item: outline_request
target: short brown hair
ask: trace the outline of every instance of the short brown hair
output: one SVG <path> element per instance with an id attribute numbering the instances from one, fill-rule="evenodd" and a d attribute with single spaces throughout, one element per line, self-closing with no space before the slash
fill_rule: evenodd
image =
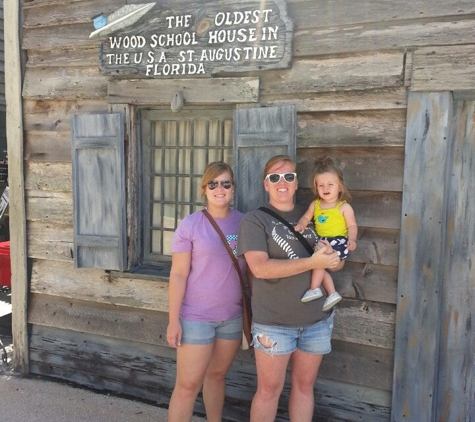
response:
<path id="1" fill-rule="evenodd" d="M 311 184 L 313 193 L 315 194 L 317 198 L 321 199 L 318 193 L 318 188 L 316 184 L 316 176 L 326 173 L 332 173 L 336 175 L 338 179 L 340 191 L 339 199 L 349 202 L 351 201 L 352 197 L 346 187 L 341 169 L 337 166 L 331 158 L 327 157 L 317 158 L 314 163 L 313 174 Z"/>
<path id="2" fill-rule="evenodd" d="M 207 197 L 205 195 L 207 184 L 218 176 L 226 172 L 229 172 L 231 179 L 232 184 L 234 187 L 234 174 L 232 169 L 230 165 L 222 161 L 214 162 L 208 164 L 205 170 L 202 177 L 201 184 L 201 193 L 203 197 Z"/>
<path id="3" fill-rule="evenodd" d="M 286 155 L 278 155 L 269 159 L 266 164 L 264 170 L 264 180 L 271 168 L 276 164 L 280 162 L 287 162 L 291 163 L 295 172 L 297 166 L 295 162 L 290 156 Z"/>

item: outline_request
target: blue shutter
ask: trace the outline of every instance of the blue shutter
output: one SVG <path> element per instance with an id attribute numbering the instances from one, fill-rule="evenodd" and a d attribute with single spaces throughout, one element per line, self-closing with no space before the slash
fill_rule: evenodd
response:
<path id="1" fill-rule="evenodd" d="M 72 123 L 73 204 L 74 208 L 74 260 L 76 268 L 98 268 L 110 270 L 126 270 L 126 207 L 124 151 L 124 119 L 122 114 L 109 114 L 74 115 Z"/>
<path id="2" fill-rule="evenodd" d="M 240 109 L 234 111 L 234 171 L 237 185 L 235 191 L 235 207 L 242 212 L 246 212 L 255 209 L 267 201 L 266 194 L 263 185 L 263 174 L 265 163 L 273 156 L 283 154 L 296 158 L 296 108 L 292 105 L 275 107 Z"/>

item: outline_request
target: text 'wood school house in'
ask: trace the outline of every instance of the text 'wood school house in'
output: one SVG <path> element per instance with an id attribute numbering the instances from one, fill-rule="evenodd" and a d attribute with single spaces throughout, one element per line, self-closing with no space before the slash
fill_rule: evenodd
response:
<path id="1" fill-rule="evenodd" d="M 359 228 L 358 247 L 334 279 L 343 300 L 337 307 L 331 353 L 325 357 L 315 388 L 315 421 L 467 422 L 475 420 L 475 277 L 473 268 L 475 229 L 473 182 L 475 155 L 475 8 L 474 0 L 322 1 L 318 0 L 206 1 L 181 0 L 150 2 L 116 0 L 26 0 L 5 2 L 6 95 L 9 169 L 14 361 L 17 371 L 55 377 L 81 385 L 130 395 L 167 405 L 175 380 L 175 352 L 165 341 L 168 318 L 167 291 L 173 232 L 184 216 L 203 207 L 198 184 L 206 164 L 219 159 L 234 164 L 238 186 L 234 206 L 246 212 L 263 200 L 262 175 L 264 162 L 274 154 L 289 153 L 298 160 L 298 203 L 307 204 L 313 199 L 309 179 L 315 157 L 330 156 L 341 167 L 351 194 Z M 246 421 L 256 384 L 253 350 L 240 352 L 229 374 L 224 417 L 231 421 Z M 288 383 L 279 406 L 278 421 L 287 421 Z M 195 411 L 204 411 L 200 401 Z"/>

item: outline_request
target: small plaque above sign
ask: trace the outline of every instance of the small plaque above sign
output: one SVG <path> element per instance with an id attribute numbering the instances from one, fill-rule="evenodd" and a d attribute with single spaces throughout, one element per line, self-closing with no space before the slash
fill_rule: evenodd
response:
<path id="1" fill-rule="evenodd" d="M 207 77 L 231 73 L 279 69 L 285 69 L 291 67 L 293 26 L 288 16 L 285 0 L 273 0 L 269 1 L 241 1 L 227 5 L 212 3 L 208 3 L 185 10 L 165 9 L 158 3 L 148 3 L 124 6 L 108 17 L 107 24 L 91 33 L 90 37 L 101 38 L 100 59 L 101 73 L 108 75 L 140 75 L 153 78 L 174 78 Z"/>

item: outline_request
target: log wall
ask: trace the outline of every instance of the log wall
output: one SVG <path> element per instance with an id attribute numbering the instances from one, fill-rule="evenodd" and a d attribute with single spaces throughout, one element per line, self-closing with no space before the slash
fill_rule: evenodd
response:
<path id="1" fill-rule="evenodd" d="M 337 287 L 344 297 L 337 310 L 332 353 L 325 357 L 316 387 L 316 421 L 390 421 L 394 349 L 406 125 L 407 91 L 411 84 L 421 90 L 432 81 L 424 67 L 412 68 L 416 56 L 430 60 L 431 45 L 466 48 L 475 42 L 475 2 L 467 0 L 403 0 L 395 9 L 394 2 L 370 0 L 329 2 L 288 0 L 288 9 L 294 24 L 293 62 L 291 69 L 240 75 L 244 78 L 258 78 L 258 92 L 248 97 L 263 106 L 295 104 L 298 112 L 297 150 L 299 179 L 298 203 L 306 204 L 313 198 L 308 182 L 314 158 L 328 154 L 343 168 L 359 226 L 358 245 L 342 271 L 333 276 Z M 23 4 L 24 17 L 22 47 L 27 56 L 23 93 L 25 143 L 24 147 L 28 256 L 32 264 L 28 319 L 31 325 L 30 372 L 58 377 L 84 385 L 145 398 L 167 405 L 174 381 L 174 351 L 166 345 L 167 303 L 167 279 L 93 270 L 74 270 L 72 252 L 71 115 L 79 113 L 107 112 L 111 103 L 127 103 L 137 92 L 133 83 L 100 75 L 98 42 L 88 37 L 92 30 L 91 17 L 101 12 L 109 14 L 126 4 L 125 0 L 32 0 Z M 230 373 L 226 417 L 239 422 L 246 419 L 256 382 L 252 351 L 240 353 Z M 142 102 L 168 106 L 176 82 L 172 80 L 137 81 L 159 87 L 163 94 L 143 92 Z M 194 97 L 207 99 L 209 106 L 217 105 L 205 79 L 202 88 L 191 80 L 179 82 L 195 86 Z M 278 420 L 287 421 L 286 397 L 283 393 Z M 174 0 L 174 5 L 196 7 L 197 1 Z M 474 78 L 462 70 L 460 78 L 472 83 Z M 196 410 L 204 411 L 200 401 Z"/>

